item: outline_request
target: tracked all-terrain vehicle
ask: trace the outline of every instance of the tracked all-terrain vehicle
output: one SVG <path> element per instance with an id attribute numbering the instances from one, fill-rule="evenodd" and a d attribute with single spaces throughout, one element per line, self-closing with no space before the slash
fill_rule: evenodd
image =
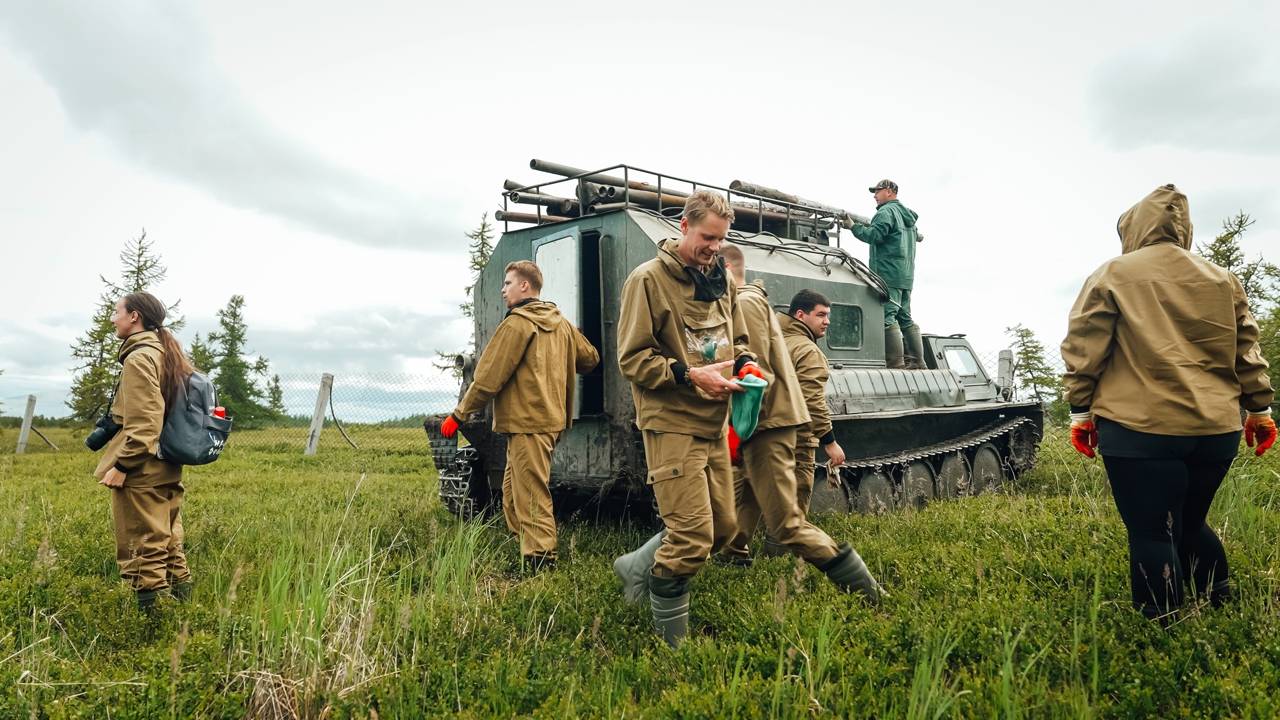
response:
<path id="1" fill-rule="evenodd" d="M 553 458 L 551 485 L 557 498 L 585 497 L 650 509 L 646 464 L 628 384 L 617 365 L 616 329 L 623 283 L 636 266 L 654 257 L 659 240 L 679 237 L 678 218 L 685 200 L 693 190 L 710 189 L 727 194 L 736 209 L 729 240 L 743 249 L 749 280 L 761 279 L 777 308 L 784 311 L 795 292 L 810 287 L 833 301 L 829 333 L 817 343 L 829 358 L 831 374 L 826 393 L 836 436 L 848 455 L 834 483 L 825 482 L 825 468 L 819 465 L 811 506 L 814 511 L 878 512 L 997 489 L 1033 466 L 1043 427 L 1043 409 L 1037 402 L 1013 400 L 1011 355 L 1002 352 L 998 377 L 990 376 L 962 334 L 924 335 L 926 370 L 887 370 L 882 325 L 886 290 L 881 280 L 841 245 L 841 230 L 865 219 L 834 207 L 738 181 L 724 188 L 619 165 L 591 173 L 535 159 L 530 165 L 555 177 L 534 186 L 506 181 L 503 210 L 497 214 L 505 229 L 474 289 L 475 346 L 481 352 L 506 314 L 499 292 L 507 263 L 520 259 L 536 261 L 544 275 L 543 298 L 554 302 L 600 351 L 601 364 L 580 379 L 573 427 L 562 436 Z M 468 516 L 498 503 L 505 460 L 505 438 L 491 431 L 491 409 L 465 422 L 457 441 L 439 435 L 440 417 L 425 423 L 439 475 L 441 499 L 452 512 Z M 475 357 L 463 358 L 463 393 L 471 378 Z M 509 204 L 526 205 L 526 211 L 512 211 Z"/>

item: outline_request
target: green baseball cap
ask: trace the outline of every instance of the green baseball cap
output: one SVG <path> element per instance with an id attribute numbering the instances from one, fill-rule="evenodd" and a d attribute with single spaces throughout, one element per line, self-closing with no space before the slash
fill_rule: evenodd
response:
<path id="1" fill-rule="evenodd" d="M 882 189 L 889 189 L 896 193 L 898 192 L 898 185 L 894 182 L 888 179 L 883 179 L 868 189 L 873 194 Z"/>

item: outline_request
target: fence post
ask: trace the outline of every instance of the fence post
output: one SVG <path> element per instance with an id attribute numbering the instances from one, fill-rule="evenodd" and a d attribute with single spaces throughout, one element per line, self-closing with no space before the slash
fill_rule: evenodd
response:
<path id="1" fill-rule="evenodd" d="M 325 372 L 322 376 L 304 455 L 309 456 L 316 454 L 320 437 L 324 422 L 325 412 L 331 395 L 334 376 Z"/>
<path id="2" fill-rule="evenodd" d="M 36 395 L 28 395 L 25 411 L 16 447 L 15 454 L 23 454 L 26 448 L 31 430 L 36 402 Z"/>

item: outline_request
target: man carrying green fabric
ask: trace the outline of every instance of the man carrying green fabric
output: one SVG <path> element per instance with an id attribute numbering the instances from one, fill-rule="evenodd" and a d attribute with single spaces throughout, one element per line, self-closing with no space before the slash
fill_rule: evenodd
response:
<path id="1" fill-rule="evenodd" d="M 877 212 L 869 224 L 855 224 L 851 228 L 853 235 L 870 246 L 870 267 L 886 284 L 889 295 L 884 314 L 886 364 L 888 368 L 925 369 L 923 347 L 919 329 L 911 317 L 911 297 L 915 265 L 916 245 L 921 239 L 916 226 L 918 214 L 897 200 L 898 184 L 886 179 L 869 188 L 877 204 Z"/>

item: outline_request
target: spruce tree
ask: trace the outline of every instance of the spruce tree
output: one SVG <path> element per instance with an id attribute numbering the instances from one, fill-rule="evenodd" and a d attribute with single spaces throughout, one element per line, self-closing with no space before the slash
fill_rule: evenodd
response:
<path id="1" fill-rule="evenodd" d="M 285 414 L 285 409 L 283 399 L 283 392 L 279 375 L 275 373 L 268 384 L 267 390 L 268 402 L 268 409 L 274 418 L 282 418 Z"/>
<path id="2" fill-rule="evenodd" d="M 167 272 L 144 229 L 138 238 L 128 240 L 119 255 L 121 266 L 120 281 L 114 281 L 100 275 L 104 289 L 100 296 L 88 330 L 75 340 L 71 348 L 75 364 L 70 399 L 66 402 L 74 418 L 86 421 L 95 420 L 105 411 L 119 374 L 118 353 L 120 344 L 111 321 L 116 302 L 126 294 L 148 290 L 163 281 Z M 183 320 L 177 315 L 178 305 L 176 301 L 169 309 L 165 325 L 176 330 L 183 325 Z"/>
<path id="3" fill-rule="evenodd" d="M 1240 243 L 1240 238 L 1256 221 L 1242 211 L 1223 221 L 1221 232 L 1211 242 L 1197 246 L 1198 252 L 1207 259 L 1233 273 L 1241 282 L 1252 313 L 1260 326 L 1260 344 L 1263 355 L 1270 364 L 1269 372 L 1273 387 L 1280 387 L 1280 267 L 1260 255 L 1252 260 L 1248 259 Z"/>
<path id="4" fill-rule="evenodd" d="M 469 247 L 469 268 L 471 272 L 471 283 L 463 290 L 468 300 L 459 306 L 467 318 L 474 317 L 474 304 L 472 296 L 480 275 L 488 263 L 492 255 L 493 247 L 493 226 L 487 221 L 487 213 L 483 213 L 480 226 L 464 235 L 471 240 Z"/>
<path id="5" fill-rule="evenodd" d="M 216 374 L 216 360 L 212 348 L 196 333 L 192 339 L 188 353 L 188 357 L 194 367 L 199 371 L 208 374 L 212 377 Z"/>
<path id="6" fill-rule="evenodd" d="M 1031 396 L 1040 402 L 1047 402 L 1057 398 L 1060 393 L 1060 376 L 1047 362 L 1045 346 L 1035 335 L 1033 331 L 1020 324 L 1005 329 L 1011 340 L 1015 365 L 1015 377 L 1019 387 L 1030 392 Z"/>
<path id="7" fill-rule="evenodd" d="M 475 230 L 464 234 L 471 241 L 469 245 L 469 267 L 471 274 L 471 283 L 463 289 L 467 300 L 459 306 L 465 317 L 474 318 L 474 303 L 473 294 L 481 272 L 488 266 L 494 248 L 493 241 L 494 227 L 488 222 L 487 213 L 483 213 L 481 221 Z M 465 351 L 453 353 L 437 351 L 437 359 L 432 363 L 437 369 L 449 371 L 455 378 L 461 379 L 462 373 L 461 366 Z M 473 334 L 468 343 L 468 349 L 474 350 L 475 340 Z"/>
<path id="8" fill-rule="evenodd" d="M 240 427 L 252 427 L 271 417 L 270 411 L 264 404 L 266 393 L 255 381 L 255 377 L 265 377 L 268 368 L 266 359 L 260 357 L 250 361 L 246 356 L 247 326 L 243 311 L 245 301 L 242 295 L 233 295 L 225 307 L 217 312 L 220 329 L 208 334 L 208 343 L 212 346 L 213 368 L 215 372 L 213 380 L 219 402 L 226 410 L 228 416 L 236 420 Z"/>

